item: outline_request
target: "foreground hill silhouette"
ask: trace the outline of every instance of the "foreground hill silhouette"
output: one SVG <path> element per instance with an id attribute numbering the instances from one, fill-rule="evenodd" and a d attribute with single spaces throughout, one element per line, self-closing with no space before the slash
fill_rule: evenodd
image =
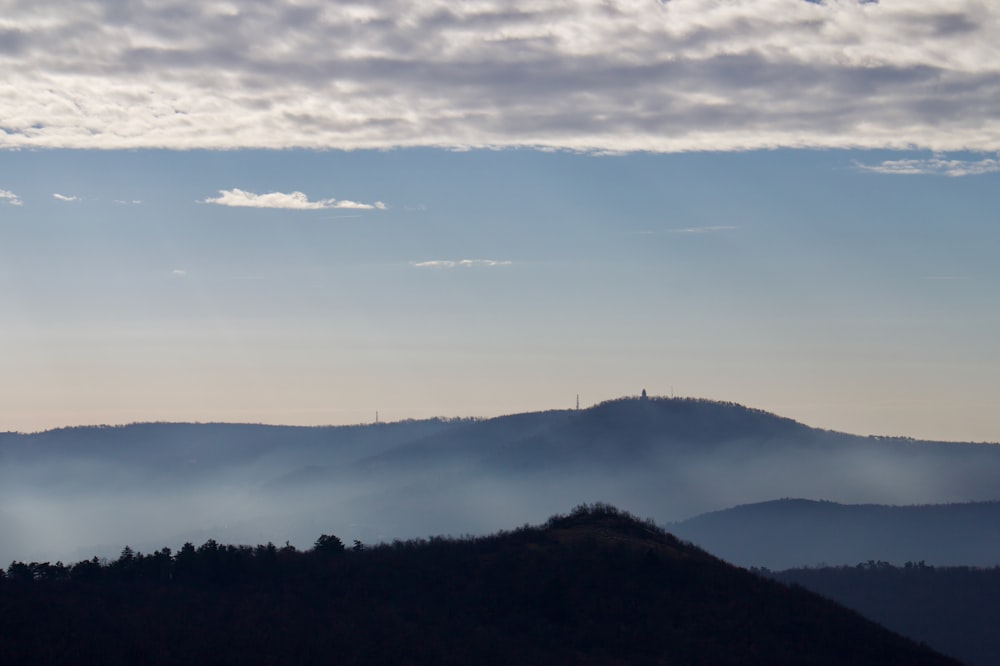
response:
<path id="1" fill-rule="evenodd" d="M 322 535 L 308 553 L 289 548 L 221 546 L 211 540 L 197 549 L 188 544 L 175 555 L 165 549 L 145 556 L 126 548 L 114 563 L 85 561 L 72 566 L 13 563 L 0 583 L 0 663 L 7 664 L 506 664 L 854 664 L 944 665 L 956 663 L 803 589 L 783 585 L 726 564 L 655 527 L 606 505 L 591 505 L 536 526 L 479 538 L 422 540 L 348 549 L 335 537 Z"/>

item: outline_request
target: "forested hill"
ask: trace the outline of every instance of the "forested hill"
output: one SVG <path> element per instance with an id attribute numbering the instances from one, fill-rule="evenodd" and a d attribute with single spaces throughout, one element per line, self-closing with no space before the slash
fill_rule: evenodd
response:
<path id="1" fill-rule="evenodd" d="M 610 400 L 583 410 L 561 410 L 511 415 L 471 423 L 402 447 L 393 448 L 370 458 L 368 462 L 382 467 L 440 460 L 469 462 L 499 470 L 533 470 L 597 465 L 623 467 L 642 464 L 668 456 L 707 455 L 736 443 L 751 451 L 755 446 L 777 445 L 795 442 L 800 445 L 838 437 L 856 439 L 849 436 L 815 430 L 787 418 L 735 404 L 687 398 L 648 397 Z"/>
<path id="2" fill-rule="evenodd" d="M 121 542 L 149 549 L 212 537 L 231 542 L 290 541 L 300 546 L 310 541 L 320 527 L 366 542 L 431 534 L 487 533 L 519 520 L 539 521 L 563 507 L 586 501 L 606 501 L 667 522 L 737 505 L 786 497 L 811 497 L 844 503 L 923 504 L 995 500 L 1000 476 L 1000 445 L 954 444 L 864 437 L 814 429 L 786 418 L 734 404 L 684 398 L 631 397 L 609 401 L 587 409 L 517 414 L 489 419 L 439 419 L 358 426 L 313 428 L 228 424 L 141 424 L 119 427 L 70 428 L 38 434 L 0 434 L 0 559 L 73 560 L 93 552 L 112 557 Z"/>
<path id="3" fill-rule="evenodd" d="M 0 581 L 0 663 L 10 666 L 78 663 L 123 664 L 589 664 L 762 664 L 942 665 L 955 663 L 801 588 L 791 588 L 726 564 L 647 523 L 606 505 L 591 505 L 537 526 L 476 538 L 423 540 L 346 548 L 339 538 L 323 534 L 311 549 L 223 546 L 213 541 L 173 553 L 164 548 L 146 556 L 126 548 L 114 562 L 85 561 L 70 567 L 47 564 L 13 564 Z"/>

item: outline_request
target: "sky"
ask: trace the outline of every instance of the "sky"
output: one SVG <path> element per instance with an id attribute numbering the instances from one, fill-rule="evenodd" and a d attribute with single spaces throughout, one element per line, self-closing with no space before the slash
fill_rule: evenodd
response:
<path id="1" fill-rule="evenodd" d="M 639 391 L 735 401 L 822 427 L 857 433 L 1000 442 L 1000 267 L 1000 4 L 985 0 L 756 0 L 397 2 L 94 0 L 82 2 L 0 0 L 0 351 L 0 430 L 34 431 L 67 425 L 151 421 L 240 421 L 297 424 L 340 424 L 437 416 L 487 416 L 589 404 Z"/>

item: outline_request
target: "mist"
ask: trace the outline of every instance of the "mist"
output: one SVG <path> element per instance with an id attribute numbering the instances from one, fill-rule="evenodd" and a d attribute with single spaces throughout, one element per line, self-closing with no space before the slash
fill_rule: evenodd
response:
<path id="1" fill-rule="evenodd" d="M 1000 477 L 1000 446 L 867 438 L 812 429 L 793 421 L 735 405 L 682 399 L 614 400 L 587 410 L 564 410 L 479 420 L 437 419 L 365 426 L 313 428 L 211 424 L 140 424 L 126 427 L 65 429 L 32 435 L 0 434 L 0 561 L 76 561 L 96 556 L 114 558 L 126 544 L 141 552 L 209 540 L 238 544 L 277 543 L 309 548 L 320 534 L 335 534 L 346 542 L 372 543 L 433 535 L 483 534 L 539 521 L 583 503 L 604 501 L 663 524 L 738 505 L 796 496 L 847 503 L 928 504 L 995 499 L 995 479 Z"/>

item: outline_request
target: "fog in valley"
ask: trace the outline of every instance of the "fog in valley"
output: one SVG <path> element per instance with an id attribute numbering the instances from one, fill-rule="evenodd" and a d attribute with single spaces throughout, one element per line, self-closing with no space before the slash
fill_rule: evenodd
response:
<path id="1" fill-rule="evenodd" d="M 1000 446 L 867 438 L 816 430 L 783 418 L 733 405 L 696 400 L 635 398 L 613 401 L 585 410 L 553 411 L 483 420 L 427 420 L 363 426 L 316 428 L 211 424 L 147 424 L 102 428 L 73 428 L 28 435 L 8 433 L 0 436 L 0 561 L 76 561 L 94 556 L 115 557 L 126 544 L 145 552 L 190 541 L 197 545 L 211 538 L 224 543 L 286 543 L 307 549 L 321 533 L 369 543 L 442 534 L 481 534 L 540 520 L 584 502 L 605 501 L 664 524 L 741 504 L 801 496 L 845 503 L 924 504 L 994 499 L 1000 467 Z"/>

